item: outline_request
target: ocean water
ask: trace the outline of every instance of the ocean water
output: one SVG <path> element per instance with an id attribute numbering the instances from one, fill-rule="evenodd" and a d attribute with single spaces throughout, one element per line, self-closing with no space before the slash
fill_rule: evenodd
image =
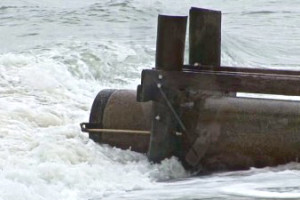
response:
<path id="1" fill-rule="evenodd" d="M 223 14 L 222 35 L 222 65 L 283 69 L 300 70 L 300 0 L 152 0 L 147 1 L 137 0 L 0 0 L 0 200 L 57 200 L 142 199 L 156 200 L 203 199 L 300 199 L 300 164 L 292 163 L 276 167 L 233 172 L 219 173 L 197 177 L 184 170 L 176 158 L 165 160 L 160 164 L 149 164 L 145 155 L 97 144 L 90 140 L 87 134 L 80 131 L 79 123 L 88 120 L 91 105 L 97 93 L 103 88 L 125 88 L 134 89 L 140 81 L 141 70 L 154 67 L 157 14 L 187 15 L 191 6 L 221 10 Z"/>

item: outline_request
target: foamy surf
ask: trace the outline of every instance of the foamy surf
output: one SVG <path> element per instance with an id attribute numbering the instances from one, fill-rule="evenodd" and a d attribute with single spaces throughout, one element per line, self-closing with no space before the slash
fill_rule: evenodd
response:
<path id="1" fill-rule="evenodd" d="M 183 168 L 177 159 L 173 158 L 156 165 L 149 163 L 145 155 L 135 153 L 129 150 L 125 151 L 104 145 L 99 145 L 89 140 L 88 136 L 80 131 L 78 122 L 87 118 L 93 94 L 100 87 L 94 86 L 86 90 L 87 84 L 95 84 L 98 78 L 89 79 L 78 72 L 74 72 L 73 66 L 67 66 L 51 53 L 52 57 L 42 55 L 6 54 L 0 55 L 0 67 L 3 71 L 1 83 L 2 87 L 1 104 L 1 168 L 0 195 L 1 199 L 72 199 L 101 198 L 113 192 L 118 192 L 149 188 L 157 181 L 168 180 L 174 178 L 185 177 L 189 175 Z"/>

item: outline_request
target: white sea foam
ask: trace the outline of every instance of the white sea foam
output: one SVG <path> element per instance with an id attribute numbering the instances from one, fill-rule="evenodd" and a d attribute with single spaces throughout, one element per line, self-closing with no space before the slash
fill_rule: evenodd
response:
<path id="1" fill-rule="evenodd" d="M 0 68 L 4 69 L 3 78 L 0 82 L 4 91 L 0 99 L 1 107 L 0 136 L 1 140 L 0 167 L 1 171 L 0 186 L 0 199 L 74 199 L 101 198 L 109 194 L 153 187 L 154 181 L 189 176 L 178 161 L 174 158 L 165 161 L 159 165 L 150 164 L 145 155 L 140 154 L 129 151 L 124 151 L 106 146 L 100 146 L 89 140 L 87 134 L 81 133 L 79 127 L 80 122 L 86 120 L 95 93 L 100 87 L 96 83 L 97 77 L 91 78 L 84 76 L 84 71 L 74 73 L 74 66 L 65 64 L 68 56 L 58 58 L 59 52 L 49 52 L 50 56 L 46 54 L 32 55 L 5 54 L 0 56 Z M 117 61 L 121 61 L 129 56 L 124 55 Z M 86 58 L 79 57 L 79 62 Z"/>

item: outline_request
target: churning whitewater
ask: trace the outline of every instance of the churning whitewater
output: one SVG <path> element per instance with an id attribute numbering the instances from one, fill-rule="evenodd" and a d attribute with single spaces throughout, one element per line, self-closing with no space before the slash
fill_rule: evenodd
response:
<path id="1" fill-rule="evenodd" d="M 97 144 L 90 140 L 87 134 L 80 131 L 79 123 L 88 120 L 92 102 L 98 92 L 105 88 L 124 88 L 135 89 L 140 80 L 140 70 L 154 67 L 157 14 L 187 15 L 190 6 L 219 10 L 223 13 L 222 36 L 222 65 L 300 70 L 300 0 L 294 0 L 192 0 L 188 1 L 170 0 L 161 1 L 121 0 L 13 0 L 1 0 L 0 7 L 0 200 L 57 200 L 139 199 L 160 200 L 167 199 L 300 199 L 300 164 L 294 163 L 276 167 L 234 172 L 220 173 L 199 177 L 194 177 L 182 167 L 176 158 L 165 160 L 160 164 L 150 164 L 145 155 Z"/>

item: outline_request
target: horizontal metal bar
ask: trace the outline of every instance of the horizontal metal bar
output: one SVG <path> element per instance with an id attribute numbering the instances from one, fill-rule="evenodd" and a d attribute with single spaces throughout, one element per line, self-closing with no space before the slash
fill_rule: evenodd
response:
<path id="1" fill-rule="evenodd" d="M 85 129 L 85 132 L 95 132 L 110 133 L 122 133 L 135 134 L 139 134 L 148 135 L 152 132 L 148 131 L 140 130 L 134 130 L 118 129 L 102 129 L 96 128 L 98 129 Z"/>
<path id="2" fill-rule="evenodd" d="M 282 74 L 266 74 L 254 72 L 249 73 L 245 72 L 223 71 L 197 71 L 182 72 L 172 71 L 168 72 L 159 70 L 143 70 L 142 75 L 142 82 L 140 90 L 141 101 L 155 100 L 153 101 L 159 100 L 159 88 L 176 91 L 187 90 L 202 90 L 226 92 L 244 92 L 255 93 L 272 94 L 287 95 L 300 96 L 300 75 Z"/>
<path id="3" fill-rule="evenodd" d="M 300 71 L 292 70 L 284 70 L 280 69 L 280 70 L 275 69 L 259 68 L 251 68 L 239 67 L 221 66 L 201 65 L 197 66 L 191 65 L 184 65 L 183 68 L 184 71 L 206 71 L 225 72 L 241 72 L 252 73 L 267 74 L 271 74 L 276 75 L 274 74 L 289 75 L 300 75 Z"/>

